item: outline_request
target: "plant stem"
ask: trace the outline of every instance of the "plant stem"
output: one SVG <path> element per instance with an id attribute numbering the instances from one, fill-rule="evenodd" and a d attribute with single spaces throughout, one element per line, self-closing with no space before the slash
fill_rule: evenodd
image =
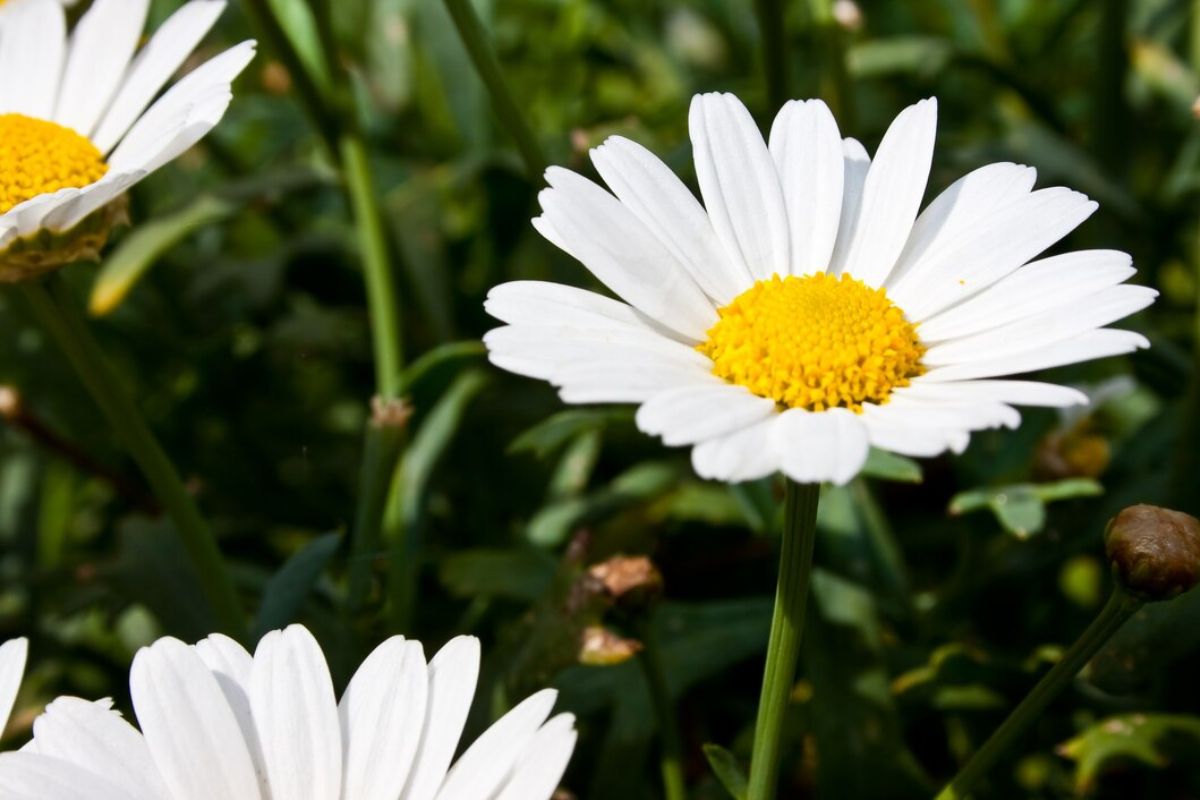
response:
<path id="1" fill-rule="evenodd" d="M 675 708 L 667 683 L 657 631 L 651 622 L 646 623 L 640 632 L 644 648 L 639 657 L 649 688 L 653 706 L 658 722 L 660 745 L 660 770 L 665 800 L 686 800 L 686 786 L 683 768 L 682 750 Z"/>
<path id="2" fill-rule="evenodd" d="M 788 99 L 787 38 L 782 0 L 756 0 L 756 5 L 763 51 L 763 61 L 769 106 L 773 115 Z"/>
<path id="3" fill-rule="evenodd" d="M 367 428 L 360 478 L 358 501 L 348 572 L 347 607 L 353 613 L 362 608 L 368 596 L 371 582 L 371 566 L 382 542 L 381 529 L 386 505 L 392 481 L 403 447 L 408 411 L 402 400 L 385 401 L 378 397 L 373 403 L 373 414 Z"/>
<path id="4" fill-rule="evenodd" d="M 820 488 L 820 484 L 798 484 L 788 479 L 785 502 L 785 519 L 782 537 L 779 574 L 766 663 L 758 710 L 750 769 L 748 800 L 770 800 L 775 797 L 781 745 L 781 731 L 794 679 L 809 592 Z"/>
<path id="5" fill-rule="evenodd" d="M 462 41 L 480 77 L 489 91 L 497 115 L 517 146 L 532 181 L 538 181 L 548 162 L 512 93 L 505 79 L 497 56 L 471 0 L 444 0 L 446 7 L 452 18 Z"/>
<path id="6" fill-rule="evenodd" d="M 1039 717 L 1046 707 L 1072 680 L 1110 638 L 1144 604 L 1117 586 L 1096 618 L 1059 661 L 1037 684 L 937 796 L 935 800 L 963 800 L 978 782 L 994 765 L 999 758 L 1029 726 Z"/>
<path id="7" fill-rule="evenodd" d="M 222 632 L 241 640 L 246 638 L 246 621 L 233 583 L 222 559 L 216 540 L 170 461 L 102 352 L 67 285 L 56 273 L 43 283 L 31 282 L 21 284 L 25 297 L 39 320 L 63 352 L 138 466 L 162 507 L 171 519 L 197 572 L 207 598 Z"/>

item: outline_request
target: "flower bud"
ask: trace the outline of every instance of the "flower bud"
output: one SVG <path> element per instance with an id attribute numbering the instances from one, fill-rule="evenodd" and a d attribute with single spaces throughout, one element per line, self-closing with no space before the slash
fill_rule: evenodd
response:
<path id="1" fill-rule="evenodd" d="M 642 556 L 622 556 L 618 555 L 590 567 L 587 575 L 614 605 L 625 611 L 633 611 L 644 608 L 658 598 L 662 591 L 663 581 L 661 573 L 649 558 Z"/>
<path id="2" fill-rule="evenodd" d="M 1106 533 L 1106 552 L 1118 580 L 1129 593 L 1148 601 L 1168 600 L 1191 589 L 1200 579 L 1200 521 L 1189 514 L 1140 503 L 1122 510 L 1109 524 Z"/>

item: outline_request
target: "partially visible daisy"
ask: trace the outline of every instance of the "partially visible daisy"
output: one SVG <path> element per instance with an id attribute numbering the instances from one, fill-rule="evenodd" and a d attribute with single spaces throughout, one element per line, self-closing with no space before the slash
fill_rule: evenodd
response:
<path id="1" fill-rule="evenodd" d="M 1122 284 L 1135 273 L 1128 254 L 1104 250 L 1074 252 L 1030 262 L 1092 214 L 1097 204 L 1064 187 L 1033 190 L 1035 169 L 1011 163 L 985 165 L 953 184 L 918 215 L 930 169 L 936 126 L 936 102 L 927 99 L 901 112 L 885 135 L 872 162 L 859 142 L 842 138 L 832 115 L 822 101 L 791 101 L 779 112 L 766 143 L 745 107 L 731 94 L 694 97 L 689 120 L 697 176 L 705 206 L 652 152 L 618 136 L 591 151 L 593 164 L 612 192 L 566 169 L 550 168 L 535 226 L 548 240 L 576 258 L 622 300 L 558 284 L 524 280 L 493 288 L 485 308 L 507 325 L 484 336 L 493 364 L 553 383 L 566 403 L 637 403 L 637 426 L 671 445 L 689 445 L 698 475 L 739 482 L 781 471 L 796 482 L 847 482 L 859 472 L 872 446 L 913 457 L 964 450 L 972 430 L 1020 424 L 1014 405 L 1063 406 L 1087 402 L 1074 388 L 1004 377 L 1148 347 L 1141 334 L 1103 327 L 1151 304 L 1155 290 Z"/>
<path id="2" fill-rule="evenodd" d="M 0 735 L 4 732 L 21 684 L 27 657 L 28 643 L 26 639 L 18 638 L 6 642 L 0 646 Z"/>
<path id="3" fill-rule="evenodd" d="M 480 658 L 479 641 L 470 636 L 453 639 L 427 665 L 421 644 L 397 636 L 381 644 L 361 665 L 338 703 L 318 642 L 304 627 L 296 626 L 264 636 L 253 656 L 227 637 L 213 635 L 192 647 L 168 637 L 137 653 L 129 680 L 140 732 L 111 710 L 111 704 L 67 697 L 56 699 L 34 723 L 34 739 L 21 752 L 0 755 L 0 795 L 8 800 L 443 800 L 548 800 L 556 789 L 575 745 L 574 717 L 566 713 L 549 718 L 557 693 L 547 689 L 528 698 L 490 727 L 451 765 L 476 687 Z"/>
<path id="4" fill-rule="evenodd" d="M 218 19 L 225 7 L 224 0 L 190 0 L 165 22 L 143 48 L 138 47 L 150 0 L 95 0 L 68 37 L 62 4 L 48 0 L 8 0 L 0 19 L 0 281 L 19 281 L 81 258 L 97 256 L 113 223 L 124 215 L 123 194 L 138 181 L 190 148 L 220 121 L 231 100 L 231 82 L 253 58 L 254 42 L 243 42 L 191 71 L 155 102 L 156 97 Z"/>

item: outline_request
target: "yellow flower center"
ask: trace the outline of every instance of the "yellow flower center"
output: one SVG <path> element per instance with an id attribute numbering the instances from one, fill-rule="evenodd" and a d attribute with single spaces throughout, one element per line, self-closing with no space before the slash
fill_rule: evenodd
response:
<path id="1" fill-rule="evenodd" d="M 785 406 L 820 411 L 840 406 L 860 413 L 863 402 L 885 403 L 894 388 L 905 386 L 924 371 L 920 361 L 926 349 L 901 310 L 889 300 L 884 289 L 873 289 L 846 274 L 838 277 L 822 273 L 804 277 L 776 277 L 759 281 L 719 311 L 720 318 L 697 349 L 713 360 L 713 374 Z"/>
<path id="2" fill-rule="evenodd" d="M 89 140 L 70 129 L 52 122 L 13 113 L 0 114 L 0 213 L 5 213 L 21 203 L 43 194 L 54 192 L 67 187 L 82 188 L 97 181 L 107 173 L 108 167 L 101 153 Z"/>

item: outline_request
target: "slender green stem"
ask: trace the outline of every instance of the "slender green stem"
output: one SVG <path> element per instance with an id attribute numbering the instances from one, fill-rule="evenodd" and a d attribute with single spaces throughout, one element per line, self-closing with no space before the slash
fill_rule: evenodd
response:
<path id="1" fill-rule="evenodd" d="M 1079 672 L 1111 637 L 1144 604 L 1118 586 L 1096 618 L 1059 661 L 1037 684 L 937 796 L 935 800 L 963 800 L 1000 757 L 1032 723 L 1036 721 L 1050 702 L 1068 686 Z"/>
<path id="2" fill-rule="evenodd" d="M 531 180 L 538 181 L 548 163 L 520 107 L 515 100 L 505 79 L 497 56 L 471 0 L 444 0 L 462 41 L 480 77 L 488 89 L 497 115 L 519 150 Z"/>
<path id="3" fill-rule="evenodd" d="M 378 393 L 387 401 L 399 396 L 403 364 L 400 310 L 386 232 L 378 203 L 376 189 L 365 143 L 359 134 L 344 135 L 341 141 L 344 174 L 353 207 L 362 255 L 367 291 Z"/>
<path id="4" fill-rule="evenodd" d="M 369 593 L 371 578 L 371 566 L 382 542 L 381 528 L 391 483 L 403 446 L 405 424 L 408 416 L 407 408 L 402 401 L 384 401 L 377 398 L 373 405 L 375 410 L 367 428 L 361 471 L 357 510 L 348 571 L 347 607 L 352 613 L 361 609 Z"/>
<path id="5" fill-rule="evenodd" d="M 771 112 L 777 111 L 788 100 L 787 34 L 782 0 L 756 0 L 756 7 L 762 42 L 763 64 L 767 89 L 767 96 Z"/>
<path id="6" fill-rule="evenodd" d="M 660 745 L 660 770 L 665 800 L 686 800 L 686 786 L 683 768 L 683 757 L 675 705 L 668 688 L 658 635 L 651 623 L 642 626 L 641 637 L 644 647 L 639 659 L 649 686 L 653 706 L 658 722 Z"/>
<path id="7" fill-rule="evenodd" d="M 750 769 L 748 800 L 770 800 L 775 797 L 780 756 L 782 727 L 794 680 L 806 610 L 812 567 L 820 484 L 798 484 L 788 479 L 785 503 L 785 519 L 782 537 L 779 574 L 766 663 L 758 710 Z"/>
<path id="8" fill-rule="evenodd" d="M 246 638 L 246 621 L 234 586 L 220 553 L 216 540 L 170 461 L 102 352 L 68 287 L 58 275 L 53 275 L 43 283 L 30 282 L 20 285 L 34 313 L 63 352 L 138 466 L 165 512 L 169 515 L 196 570 L 208 601 L 223 632 L 240 639 Z"/>

